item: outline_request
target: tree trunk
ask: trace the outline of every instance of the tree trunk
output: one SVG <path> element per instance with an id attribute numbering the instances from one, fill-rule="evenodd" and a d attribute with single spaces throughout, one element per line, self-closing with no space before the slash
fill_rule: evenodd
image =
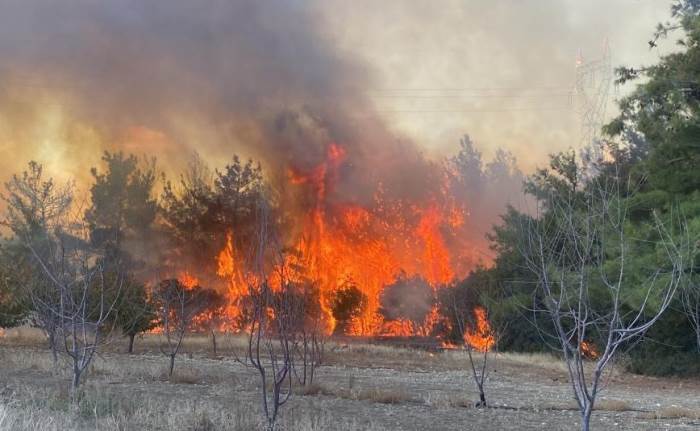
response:
<path id="1" fill-rule="evenodd" d="M 211 333 L 212 337 L 213 355 L 216 356 L 217 356 L 217 344 L 216 335 L 215 331 L 212 330 Z"/>
<path id="2" fill-rule="evenodd" d="M 582 417 L 581 428 L 582 431 L 589 431 L 590 423 L 591 416 L 593 408 L 591 404 L 589 404 L 589 405 L 585 407 L 582 413 Z"/>
<path id="3" fill-rule="evenodd" d="M 486 407 L 487 405 L 484 391 L 482 390 L 484 389 L 479 388 L 480 394 L 480 401 L 477 405 L 477 407 Z"/>
<path id="4" fill-rule="evenodd" d="M 135 334 L 129 334 L 129 339 L 128 350 L 127 354 L 132 354 L 133 352 L 133 348 L 135 336 Z"/>
<path id="5" fill-rule="evenodd" d="M 80 368 L 78 366 L 74 361 L 73 372 L 73 376 L 71 384 L 71 400 L 76 403 L 78 399 L 78 390 L 80 382 L 81 372 Z"/>
<path id="6" fill-rule="evenodd" d="M 58 362 L 58 355 L 56 343 L 55 338 L 55 333 L 50 333 L 48 337 L 49 347 L 51 351 L 53 360 L 53 365 L 56 366 Z"/>
<path id="7" fill-rule="evenodd" d="M 170 354 L 169 376 L 171 378 L 174 370 L 175 358 L 176 354 L 175 353 L 171 353 L 173 354 Z"/>

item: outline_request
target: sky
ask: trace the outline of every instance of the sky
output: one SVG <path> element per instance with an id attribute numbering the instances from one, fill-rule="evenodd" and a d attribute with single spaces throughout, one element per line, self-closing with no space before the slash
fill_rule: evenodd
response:
<path id="1" fill-rule="evenodd" d="M 68 0 L 64 2 L 0 0 L 0 161 L 0 176 L 3 181 L 31 160 L 41 161 L 54 176 L 84 181 L 105 148 L 158 156 L 163 171 L 172 174 L 184 165 L 195 149 L 212 164 L 220 166 L 235 153 L 261 158 L 318 160 L 322 140 L 353 141 L 358 153 L 391 159 L 393 153 L 381 150 L 402 141 L 416 152 L 437 158 L 456 153 L 461 136 L 468 134 L 488 159 L 500 148 L 512 151 L 524 172 L 546 162 L 546 154 L 581 145 L 581 95 L 575 92 L 577 58 L 583 65 L 601 58 L 608 44 L 612 66 L 650 64 L 668 47 L 650 51 L 647 44 L 656 24 L 668 18 L 669 1 L 661 0 L 382 0 L 236 1 L 164 2 Z M 608 118 L 614 113 L 614 101 L 630 89 L 611 87 L 606 110 Z"/>
<path id="2" fill-rule="evenodd" d="M 340 49 L 370 65 L 376 80 L 369 92 L 385 120 L 394 128 L 407 134 L 427 148 L 449 154 L 463 134 L 468 133 L 487 157 L 500 147 L 513 152 L 525 170 L 542 164 L 548 153 L 582 145 L 581 101 L 572 96 L 576 81 L 576 59 L 581 58 L 584 63 L 601 59 L 608 43 L 612 67 L 648 64 L 658 60 L 659 50 L 650 51 L 647 43 L 657 23 L 667 19 L 669 2 L 662 0 L 470 0 L 414 1 L 388 0 L 379 8 L 372 8 L 370 1 L 326 3 L 323 13 L 326 30 Z M 631 89 L 612 86 L 607 100 L 606 119 L 615 113 L 615 101 Z"/>

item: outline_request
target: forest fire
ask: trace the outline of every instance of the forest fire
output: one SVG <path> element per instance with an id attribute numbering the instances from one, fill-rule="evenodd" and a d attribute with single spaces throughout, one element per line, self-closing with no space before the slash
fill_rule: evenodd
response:
<path id="1" fill-rule="evenodd" d="M 292 217 L 298 231 L 284 239 L 286 252 L 285 265 L 290 266 L 289 277 L 294 280 L 311 280 L 317 288 L 322 315 L 321 322 L 327 333 L 338 332 L 338 323 L 333 307 L 339 307 L 337 297 L 340 289 L 351 289 L 359 296 L 361 303 L 341 328 L 346 335 L 430 336 L 441 318 L 434 300 L 439 289 L 459 277 L 465 276 L 473 264 L 470 245 L 461 240 L 460 236 L 467 227 L 464 219 L 469 216 L 464 202 L 457 202 L 444 187 L 435 186 L 435 192 L 425 201 L 389 197 L 380 182 L 370 202 L 361 204 L 339 198 L 336 189 L 347 154 L 345 148 L 334 143 L 327 146 L 325 160 L 305 170 L 291 165 L 287 170 L 285 187 L 305 202 L 300 211 Z M 240 302 L 248 292 L 249 271 L 234 227 L 226 232 L 224 244 L 214 259 L 217 279 L 224 282 L 227 301 L 225 316 L 229 322 L 236 322 L 241 314 Z M 387 318 L 382 308 L 382 294 L 385 288 L 401 279 L 415 277 L 427 283 L 434 302 L 418 320 L 400 317 Z M 177 278 L 189 289 L 198 283 L 198 278 L 183 270 Z"/>

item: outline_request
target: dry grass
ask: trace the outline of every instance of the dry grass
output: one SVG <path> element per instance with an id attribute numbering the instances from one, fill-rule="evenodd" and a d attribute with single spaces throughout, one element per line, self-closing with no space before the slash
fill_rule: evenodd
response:
<path id="1" fill-rule="evenodd" d="M 169 380 L 165 375 L 168 359 L 159 352 L 157 335 L 148 335 L 137 341 L 137 354 L 124 355 L 125 339 L 111 344 L 108 350 L 96 357 L 86 375 L 85 394 L 78 406 L 71 405 L 66 389 L 69 382 L 65 358 L 56 368 L 43 340 L 38 347 L 31 344 L 33 335 L 16 335 L 20 346 L 11 346 L 4 338 L 0 350 L 0 431 L 44 429 L 49 430 L 82 430 L 147 429 L 174 431 L 260 430 L 259 380 L 256 371 L 235 361 L 230 352 L 244 345 L 244 338 L 235 336 L 219 337 L 223 360 L 212 360 L 208 354 L 210 338 L 197 335 L 186 340 L 185 353 L 177 357 L 174 376 Z M 425 415 L 431 416 L 429 423 L 443 430 L 468 418 L 483 425 L 506 414 L 540 417 L 545 420 L 569 421 L 577 407 L 571 401 L 570 385 L 560 379 L 537 386 L 540 376 L 561 376 L 562 363 L 554 356 L 539 354 L 500 354 L 490 357 L 498 367 L 487 392 L 495 406 L 510 406 L 511 397 L 534 394 L 533 398 L 519 398 L 509 410 L 521 409 L 523 413 L 511 413 L 494 409 L 474 409 L 475 396 L 466 365 L 464 351 L 433 353 L 398 347 L 366 344 L 327 343 L 328 360 L 318 372 L 313 385 L 294 386 L 295 395 L 282 411 L 282 430 L 379 430 L 378 422 L 392 429 L 399 429 L 397 412 L 402 413 L 401 429 L 413 429 L 414 421 L 425 429 Z M 598 417 L 632 417 L 629 411 L 636 411 L 625 399 L 629 398 L 635 407 L 653 409 L 654 405 L 621 392 L 608 393 L 621 399 L 600 399 L 597 404 Z M 665 419 L 700 418 L 700 411 L 673 406 L 646 414 L 648 420 Z M 679 398 L 668 398 L 667 403 L 687 404 Z M 698 407 L 690 400 L 687 407 Z M 629 412 L 623 415 L 604 412 Z"/>
<path id="2" fill-rule="evenodd" d="M 601 411 L 619 412 L 635 410 L 629 402 L 623 400 L 613 399 L 600 399 L 596 401 L 594 406 L 594 410 Z"/>
<path id="3" fill-rule="evenodd" d="M 317 383 L 309 384 L 303 386 L 299 385 L 293 387 L 294 394 L 304 396 L 330 395 L 333 394 L 327 388 Z"/>
<path id="4" fill-rule="evenodd" d="M 3 329 L 3 333 L 0 337 L 0 344 L 16 346 L 20 345 L 25 346 L 29 346 L 46 345 L 47 339 L 44 333 L 39 329 L 27 326 L 20 327 Z"/>
<path id="5" fill-rule="evenodd" d="M 355 388 L 343 388 L 316 384 L 295 388 L 295 393 L 305 396 L 312 396 L 321 395 L 357 401 L 367 401 L 372 403 L 385 404 L 397 404 L 416 403 L 420 404 L 425 403 L 423 399 L 413 394 L 408 390 L 404 388 L 396 388 L 392 389 L 386 388 L 365 388 L 361 389 Z"/>
<path id="6" fill-rule="evenodd" d="M 327 342 L 325 350 L 324 363 L 328 365 L 353 366 L 359 368 L 377 368 L 379 363 L 384 368 L 390 368 L 398 370 L 427 369 L 440 367 L 441 355 L 422 350 L 413 349 L 377 344 L 369 344 L 358 342 L 347 343 L 337 342 Z"/>
<path id="7" fill-rule="evenodd" d="M 0 399 L 0 431 L 27 431 L 40 429 L 50 431 L 68 431 L 140 429 L 178 431 L 213 431 L 217 430 L 248 431 L 264 429 L 259 412 L 259 406 L 239 401 L 234 403 L 223 405 L 214 401 L 184 400 L 180 399 L 166 400 L 154 398 L 128 397 L 116 394 L 99 387 L 87 388 L 78 405 L 69 404 L 66 393 L 57 392 L 50 388 L 39 389 L 34 395 L 27 393 L 30 389 L 12 394 L 14 400 Z M 378 431 L 382 429 L 371 424 L 358 424 L 355 420 L 332 417 L 322 408 L 306 408 L 302 411 L 292 411 L 280 419 L 280 430 L 309 431 L 333 430 L 348 431 L 359 429 Z"/>
<path id="8" fill-rule="evenodd" d="M 505 353 L 498 353 L 496 359 L 517 364 L 524 364 L 561 372 L 567 372 L 566 366 L 561 359 L 551 354 L 543 353 L 521 353 L 509 352 Z"/>
<path id="9" fill-rule="evenodd" d="M 193 367 L 189 366 L 182 366 L 174 368 L 172 375 L 168 376 L 168 370 L 164 369 L 161 375 L 161 380 L 168 381 L 174 384 L 201 384 L 205 382 L 202 373 Z"/>
<path id="10" fill-rule="evenodd" d="M 440 409 L 451 408 L 471 408 L 475 406 L 474 400 L 470 400 L 462 396 L 457 396 L 448 393 L 434 392 L 429 392 L 423 395 L 423 403 L 434 408 Z"/>
<path id="11" fill-rule="evenodd" d="M 673 405 L 672 406 L 664 407 L 655 411 L 641 414 L 640 417 L 646 419 L 679 419 L 684 418 L 693 419 L 697 420 L 700 419 L 700 410 L 695 410 Z"/>
<path id="12" fill-rule="evenodd" d="M 627 401 L 615 399 L 598 399 L 595 404 L 594 409 L 596 411 L 617 412 L 636 411 L 634 407 Z M 536 410 L 555 410 L 564 411 L 569 410 L 578 411 L 579 407 L 574 401 L 563 403 L 547 403 L 536 407 Z"/>
<path id="13" fill-rule="evenodd" d="M 407 389 L 387 389 L 373 388 L 371 389 L 366 389 L 355 392 L 354 399 L 363 401 L 384 404 L 422 403 L 422 399 L 421 399 L 412 394 Z"/>

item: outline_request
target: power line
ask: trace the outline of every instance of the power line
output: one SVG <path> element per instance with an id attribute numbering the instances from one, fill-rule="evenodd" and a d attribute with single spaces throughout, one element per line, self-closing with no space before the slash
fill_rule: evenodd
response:
<path id="1" fill-rule="evenodd" d="M 374 112 L 383 113 L 461 113 L 478 113 L 501 112 L 519 112 L 542 111 L 560 111 L 573 110 L 573 106 L 562 106 L 560 107 L 536 107 L 514 108 L 497 108 L 489 109 L 491 108 L 479 109 L 446 109 L 442 110 L 438 109 L 427 109 L 423 110 L 419 109 L 415 110 L 377 110 Z"/>

